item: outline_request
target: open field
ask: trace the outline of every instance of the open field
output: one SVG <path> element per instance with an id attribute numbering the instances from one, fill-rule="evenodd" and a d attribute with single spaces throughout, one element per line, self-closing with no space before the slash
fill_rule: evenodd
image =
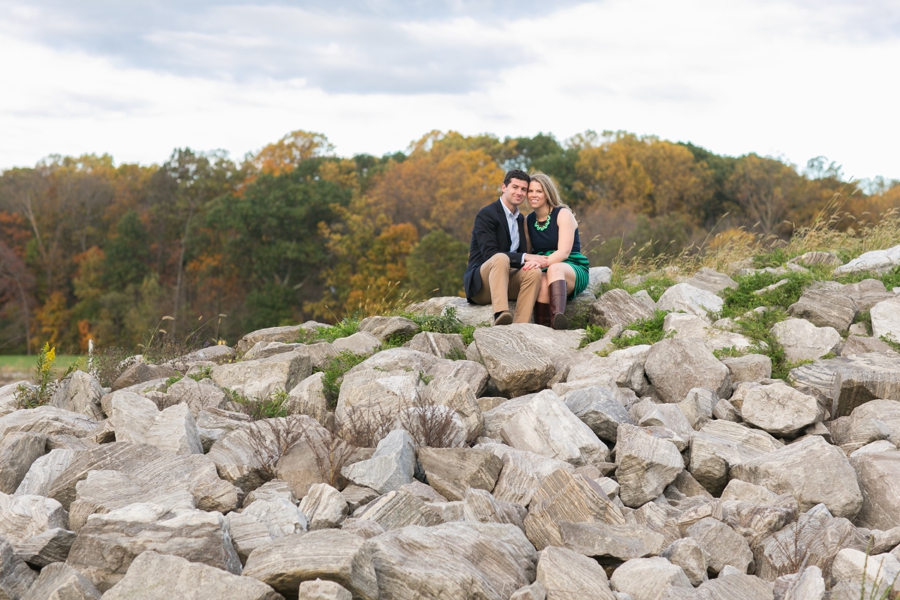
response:
<path id="1" fill-rule="evenodd" d="M 37 357 L 36 355 L 29 356 L 23 355 L 0 355 L 0 386 L 5 385 L 12 382 L 30 378 L 32 374 Z M 74 362 L 81 357 L 73 355 L 63 355 L 57 357 L 54 369 L 57 375 L 61 374 Z"/>

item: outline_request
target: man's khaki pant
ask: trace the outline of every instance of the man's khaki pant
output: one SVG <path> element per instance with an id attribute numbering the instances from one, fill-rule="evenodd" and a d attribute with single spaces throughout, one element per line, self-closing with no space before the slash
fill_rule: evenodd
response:
<path id="1" fill-rule="evenodd" d="M 482 281 L 482 289 L 471 299 L 477 304 L 484 305 L 490 303 L 494 314 L 509 310 L 508 299 L 518 300 L 514 316 L 514 323 L 525 323 L 530 321 L 540 286 L 542 271 L 538 269 L 523 271 L 519 269 L 510 269 L 509 256 L 499 253 L 480 266 L 480 273 Z"/>

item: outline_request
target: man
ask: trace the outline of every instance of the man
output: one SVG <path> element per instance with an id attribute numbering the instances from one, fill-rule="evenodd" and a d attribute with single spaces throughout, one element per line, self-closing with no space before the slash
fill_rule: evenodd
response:
<path id="1" fill-rule="evenodd" d="M 542 269 L 547 267 L 547 258 L 526 253 L 526 241 L 523 216 L 517 208 L 526 200 L 530 176 L 521 170 L 512 170 L 507 173 L 504 179 L 499 200 L 482 208 L 476 216 L 471 238 L 469 259 L 464 281 L 467 300 L 475 304 L 491 304 L 493 309 L 493 325 L 529 322 L 540 287 Z M 517 299 L 515 318 L 509 313 L 509 298 Z M 540 268 L 521 269 L 528 262 L 534 262 Z"/>

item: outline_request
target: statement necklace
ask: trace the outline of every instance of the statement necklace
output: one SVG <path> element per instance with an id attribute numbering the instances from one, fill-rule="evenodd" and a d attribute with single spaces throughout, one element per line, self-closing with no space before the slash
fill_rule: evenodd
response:
<path id="1" fill-rule="evenodd" d="M 549 212 L 546 219 L 543 223 L 543 225 L 539 225 L 536 217 L 534 226 L 536 230 L 542 232 L 546 230 L 549 226 L 551 222 L 551 215 Z"/>

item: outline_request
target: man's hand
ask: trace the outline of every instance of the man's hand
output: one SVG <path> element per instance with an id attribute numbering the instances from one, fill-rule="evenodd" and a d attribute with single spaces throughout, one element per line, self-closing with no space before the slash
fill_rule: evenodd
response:
<path id="1" fill-rule="evenodd" d="M 524 258 L 526 262 L 534 262 L 538 264 L 541 269 L 548 268 L 549 264 L 548 258 L 546 256 L 530 254 L 526 254 Z"/>

